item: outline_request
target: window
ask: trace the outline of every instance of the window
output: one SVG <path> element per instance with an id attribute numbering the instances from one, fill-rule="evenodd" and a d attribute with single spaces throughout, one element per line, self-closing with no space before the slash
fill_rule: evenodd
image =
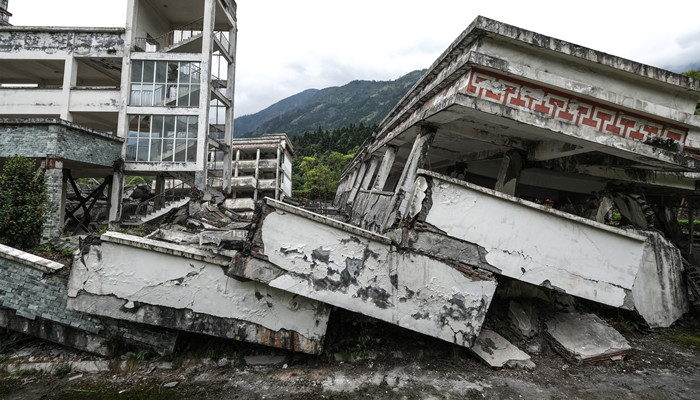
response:
<path id="1" fill-rule="evenodd" d="M 165 106 L 188 107 L 199 107 L 199 101 L 201 78 L 201 72 L 200 63 L 194 62 L 160 61 L 149 61 L 133 60 L 131 74 L 131 84 L 129 104 L 133 106 Z"/>
<path id="2" fill-rule="evenodd" d="M 148 162 L 196 162 L 197 156 L 197 140 L 198 116 L 173 116 L 151 115 L 131 115 L 129 119 L 129 131 L 127 139 L 127 161 Z"/>

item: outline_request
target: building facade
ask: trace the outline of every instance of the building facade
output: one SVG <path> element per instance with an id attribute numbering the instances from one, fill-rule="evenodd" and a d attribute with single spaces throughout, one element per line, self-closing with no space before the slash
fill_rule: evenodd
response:
<path id="1" fill-rule="evenodd" d="M 69 169 L 72 178 L 90 177 L 111 178 L 109 221 L 117 223 L 121 217 L 121 195 L 125 176 L 136 175 L 175 179 L 201 189 L 206 186 L 208 174 L 219 177 L 223 191 L 229 194 L 231 181 L 236 39 L 237 32 L 236 3 L 230 0 L 169 1 L 157 0 L 128 0 L 125 28 L 0 27 L 0 119 L 7 121 L 59 121 L 89 132 L 101 132 L 123 142 L 108 168 L 95 168 L 81 159 L 80 152 L 71 159 L 62 159 L 58 165 Z M 19 153 L 8 135 L 0 131 L 0 158 Z M 223 161 L 214 165 L 220 169 L 211 172 L 209 158 L 213 152 Z M 1 20 L 8 23 L 7 0 L 0 3 Z M 82 150 L 88 155 L 93 151 L 88 143 Z M 47 159 L 58 155 L 46 154 Z M 64 173 L 64 191 L 67 184 Z"/>

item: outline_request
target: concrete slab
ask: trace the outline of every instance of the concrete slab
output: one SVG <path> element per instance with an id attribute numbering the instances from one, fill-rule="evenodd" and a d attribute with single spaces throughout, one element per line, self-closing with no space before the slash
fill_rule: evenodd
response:
<path id="1" fill-rule="evenodd" d="M 612 359 L 619 359 L 624 358 L 631 348 L 626 339 L 603 320 L 593 314 L 564 313 L 556 315 L 545 323 L 547 337 L 557 352 L 569 361 L 576 364 L 580 364 Z"/>
<path id="2" fill-rule="evenodd" d="M 475 354 L 490 366 L 496 368 L 501 368 L 505 367 L 531 370 L 535 368 L 535 364 L 531 361 L 531 357 L 527 354 L 519 349 L 497 333 L 488 329 L 482 329 L 474 345 L 471 349 Z"/>
<path id="3" fill-rule="evenodd" d="M 225 275 L 223 266 L 217 263 L 224 261 L 224 256 L 214 256 L 202 250 L 115 233 L 104 234 L 101 242 L 83 247 L 82 252 L 75 260 L 71 273 L 68 291 L 68 308 L 86 313 L 178 330 L 190 331 L 296 351 L 317 354 L 321 352 L 330 310 L 327 305 L 256 282 L 242 282 Z"/>
<path id="4" fill-rule="evenodd" d="M 478 334 L 496 288 L 496 282 L 492 277 L 466 269 L 461 270 L 427 256 L 401 251 L 391 245 L 388 238 L 268 199 L 268 207 L 261 222 L 253 252 L 256 257 L 242 258 L 230 267 L 229 274 L 258 281 L 280 289 L 369 316 L 460 345 L 470 347 Z"/>

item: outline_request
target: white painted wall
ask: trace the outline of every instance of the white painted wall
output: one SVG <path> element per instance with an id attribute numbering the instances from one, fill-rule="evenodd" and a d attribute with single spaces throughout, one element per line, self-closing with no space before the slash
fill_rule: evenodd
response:
<path id="1" fill-rule="evenodd" d="M 75 299 L 82 293 L 100 296 L 116 297 L 123 308 L 133 307 L 134 303 L 142 303 L 205 314 L 217 317 L 241 320 L 257 324 L 274 331 L 283 329 L 295 331 L 309 339 L 321 340 L 325 334 L 328 312 L 326 307 L 315 302 L 256 282 L 241 282 L 225 275 L 223 266 L 176 254 L 166 254 L 176 249 L 181 252 L 187 251 L 187 247 L 163 243 L 159 251 L 154 251 L 155 246 L 146 243 L 147 239 L 132 237 L 134 241 L 141 242 L 147 249 L 111 242 L 110 233 L 102 236 L 102 245 L 91 247 L 89 252 L 78 257 L 71 271 L 68 296 Z M 104 310 L 94 309 L 93 313 L 115 317 L 118 310 Z M 137 322 L 148 323 L 148 316 L 139 316 L 137 308 L 133 314 Z M 230 329 L 235 332 L 235 322 Z"/>
<path id="2" fill-rule="evenodd" d="M 556 287 L 570 294 L 617 307 L 627 307 L 625 300 L 635 281 L 644 250 L 644 237 L 577 217 L 471 184 L 460 184 L 435 178 L 432 190 L 432 206 L 426 218 L 426 222 L 445 232 L 448 236 L 483 246 L 487 252 L 486 261 L 494 267 L 501 269 L 502 274 L 531 284 Z M 421 209 L 420 197 L 416 197 L 413 206 L 417 210 Z"/>
<path id="3" fill-rule="evenodd" d="M 464 346 L 470 346 L 479 332 L 496 287 L 496 282 L 486 278 L 482 280 L 474 279 L 443 263 L 425 256 L 398 251 L 390 245 L 354 234 L 317 216 L 314 221 L 308 217 L 311 213 L 296 210 L 299 215 L 278 210 L 266 216 L 262 228 L 262 239 L 268 260 L 285 273 L 273 279 L 257 276 L 271 286 L 389 322 L 422 333 Z M 270 269 L 260 262 L 250 270 L 251 278 L 256 279 L 254 269 Z"/>

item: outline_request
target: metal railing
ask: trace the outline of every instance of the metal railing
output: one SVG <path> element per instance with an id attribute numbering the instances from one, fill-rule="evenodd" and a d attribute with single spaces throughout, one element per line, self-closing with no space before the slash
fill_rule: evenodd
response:
<path id="1" fill-rule="evenodd" d="M 181 183 L 165 190 L 160 194 L 143 201 L 136 208 L 136 210 L 133 216 L 136 218 L 149 216 L 148 215 L 164 208 L 168 203 L 186 198 L 187 190 L 193 188 L 194 184 L 190 182 L 181 181 Z"/>
<path id="2" fill-rule="evenodd" d="M 230 42 L 227 36 L 226 32 L 221 31 L 217 31 L 214 35 L 219 41 L 221 45 L 223 51 L 227 53 L 228 55 L 230 52 Z"/>
<path id="3" fill-rule="evenodd" d="M 191 38 L 202 34 L 203 30 L 203 18 L 201 18 L 155 38 L 136 38 L 134 41 L 134 46 L 143 50 L 150 52 L 160 51 L 174 45 L 182 42 Z"/>

